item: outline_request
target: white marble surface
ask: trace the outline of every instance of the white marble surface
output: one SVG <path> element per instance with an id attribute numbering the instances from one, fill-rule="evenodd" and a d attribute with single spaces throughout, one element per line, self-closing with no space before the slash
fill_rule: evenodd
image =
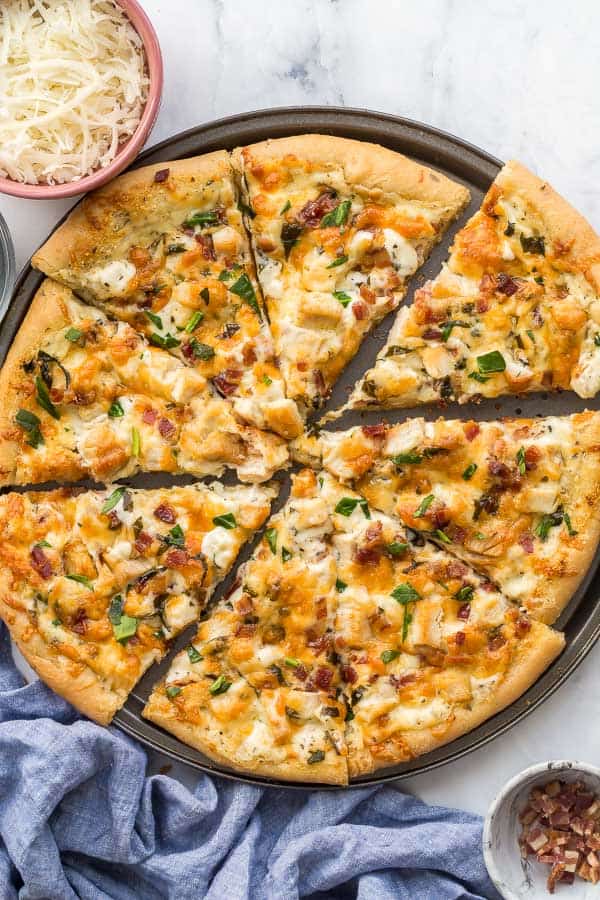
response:
<path id="1" fill-rule="evenodd" d="M 162 109 L 151 143 L 199 123 L 247 110 L 293 104 L 320 104 L 364 107 L 407 116 L 443 128 L 485 148 L 500 158 L 518 157 L 548 179 L 600 229 L 600 6 L 593 0 L 500 3 L 487 0 L 256 0 L 141 0 L 158 31 L 165 59 L 166 81 Z M 529 764 L 550 758 L 580 758 L 597 764 L 600 753 L 600 649 L 598 645 L 564 687 L 525 721 L 489 745 L 458 762 L 403 783 L 430 802 L 455 805 L 483 813 L 504 781 Z M 65 202 L 28 202 L 0 196 L 0 208 L 13 233 L 19 267 L 25 262 L 69 204 Z M 171 772 L 190 784 L 195 779 L 191 770 L 176 766 Z M 169 761 L 154 755 L 151 761 L 153 771 Z"/>

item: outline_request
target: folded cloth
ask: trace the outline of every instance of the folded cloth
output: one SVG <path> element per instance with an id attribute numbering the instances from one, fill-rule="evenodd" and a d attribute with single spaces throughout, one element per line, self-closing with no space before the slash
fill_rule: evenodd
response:
<path id="1" fill-rule="evenodd" d="M 106 729 L 80 717 L 71 706 L 38 681 L 27 685 L 13 663 L 6 627 L 0 627 L 0 900 L 165 900 L 289 900 L 293 898 L 383 900 L 436 900 L 498 897 L 488 878 L 481 853 L 481 821 L 477 816 L 454 810 L 431 807 L 391 786 L 335 791 L 269 789 L 200 775 L 193 792 L 165 774 L 146 777 L 146 756 L 141 747 L 113 727 Z"/>

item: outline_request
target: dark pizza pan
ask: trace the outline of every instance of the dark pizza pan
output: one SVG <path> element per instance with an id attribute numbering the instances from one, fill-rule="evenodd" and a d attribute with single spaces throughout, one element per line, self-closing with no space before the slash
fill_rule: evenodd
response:
<path id="1" fill-rule="evenodd" d="M 473 195 L 469 206 L 413 280 L 405 303 L 410 303 L 415 288 L 437 273 L 456 231 L 479 206 L 483 195 L 503 164 L 498 159 L 460 139 L 418 122 L 371 111 L 324 107 L 292 107 L 246 113 L 193 128 L 168 139 L 143 153 L 132 167 L 172 160 L 267 139 L 303 133 L 323 133 L 378 143 L 416 159 L 467 185 Z M 596 573 L 598 553 L 584 582 L 556 624 L 566 635 L 566 649 L 534 685 L 513 704 L 457 740 L 411 762 L 391 766 L 372 775 L 353 780 L 353 784 L 379 783 L 422 773 L 459 758 L 491 741 L 521 720 L 561 686 L 589 651 L 600 633 L 600 575 Z M 166 670 L 174 653 L 191 639 L 195 625 L 178 637 L 166 659 L 147 673 L 114 719 L 114 724 L 149 747 L 196 768 L 220 776 L 268 786 L 315 788 L 315 784 L 289 783 L 272 779 L 241 775 L 212 761 L 141 717 L 141 711 L 153 685 Z M 587 408 L 600 409 L 600 400 L 584 401 L 569 392 L 485 401 L 477 406 L 448 405 L 442 413 L 448 418 L 492 419 L 505 415 L 532 416 L 571 413 Z M 43 278 L 28 265 L 21 273 L 0 332 L 0 362 L 3 362 L 31 301 Z M 348 366 L 334 390 L 326 410 L 340 407 L 354 383 L 373 362 L 393 321 L 393 312 L 366 338 L 356 359 Z M 384 419 L 393 423 L 418 414 L 432 420 L 440 415 L 440 409 L 434 406 L 412 410 L 347 414 L 328 426 L 337 429 Z M 192 479 L 152 475 L 128 480 L 140 488 Z M 290 476 L 281 473 L 282 491 L 275 508 L 281 507 Z M 226 590 L 233 576 L 228 577 L 215 595 L 215 600 Z M 251 552 L 250 546 L 239 558 L 245 560 Z"/>

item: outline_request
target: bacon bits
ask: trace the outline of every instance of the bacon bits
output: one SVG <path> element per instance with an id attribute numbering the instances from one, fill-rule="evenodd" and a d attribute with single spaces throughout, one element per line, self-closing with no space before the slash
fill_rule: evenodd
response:
<path id="1" fill-rule="evenodd" d="M 507 296 L 512 296 L 518 291 L 519 285 L 508 275 L 504 273 L 500 273 L 496 279 L 496 290 L 501 293 Z"/>
<path id="2" fill-rule="evenodd" d="M 153 515 L 162 522 L 169 524 L 175 524 L 176 520 L 176 513 L 173 507 L 166 503 L 161 503 L 154 511 Z"/>
<path id="3" fill-rule="evenodd" d="M 170 172 L 170 168 L 166 168 L 157 171 L 154 176 L 154 183 L 163 183 L 167 181 L 169 177 Z"/>
<path id="4" fill-rule="evenodd" d="M 325 191 L 315 200 L 307 202 L 297 215 L 297 221 L 302 225 L 312 228 L 316 228 L 320 223 L 322 218 L 335 207 L 337 206 L 337 200 L 335 194 L 330 191 Z"/>
<path id="5" fill-rule="evenodd" d="M 355 317 L 359 321 L 364 320 L 368 315 L 368 307 L 361 301 L 357 301 L 352 304 L 352 311 Z"/>
<path id="6" fill-rule="evenodd" d="M 377 438 L 381 438 L 385 437 L 386 431 L 386 427 L 384 423 L 379 424 L 362 426 L 362 430 L 365 435 L 370 437 Z"/>
<path id="7" fill-rule="evenodd" d="M 38 546 L 34 546 L 30 553 L 31 564 L 34 569 L 42 578 L 47 580 L 52 576 L 53 572 L 50 561 L 46 556 L 42 548 Z"/>
<path id="8" fill-rule="evenodd" d="M 142 415 L 142 420 L 145 424 L 152 425 L 156 422 L 158 415 L 157 411 L 151 408 L 152 407 L 147 407 L 144 411 Z"/>
<path id="9" fill-rule="evenodd" d="M 533 857 L 551 867 L 547 882 L 548 891 L 553 894 L 558 883 L 572 884 L 576 876 L 595 884 L 600 880 L 600 800 L 588 790 L 582 781 L 567 783 L 556 780 L 532 789 L 527 804 L 519 816 L 523 828 L 518 840 L 523 858 Z"/>
<path id="10" fill-rule="evenodd" d="M 158 424 L 159 433 L 165 440 L 169 440 L 175 435 L 176 431 L 176 427 L 170 420 L 165 417 L 161 417 Z"/>
<path id="11" fill-rule="evenodd" d="M 166 565 L 170 568 L 175 568 L 185 566 L 189 561 L 189 557 L 187 551 L 180 549 L 172 549 L 167 554 L 165 559 Z"/>
<path id="12" fill-rule="evenodd" d="M 526 553 L 530 554 L 534 552 L 534 548 L 533 535 L 529 533 L 522 533 L 519 538 L 518 541 L 520 545 Z"/>

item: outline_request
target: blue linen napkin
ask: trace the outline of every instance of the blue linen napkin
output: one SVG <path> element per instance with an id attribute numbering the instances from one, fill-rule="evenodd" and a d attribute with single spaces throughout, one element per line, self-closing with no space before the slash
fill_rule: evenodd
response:
<path id="1" fill-rule="evenodd" d="M 481 819 L 465 812 L 431 807 L 389 785 L 333 792 L 265 789 L 201 775 L 193 792 L 164 774 L 146 777 L 146 755 L 138 745 L 114 728 L 106 729 L 80 717 L 73 708 L 39 681 L 27 685 L 13 663 L 6 627 L 0 622 L 0 883 L 2 900 L 218 900 L 295 900 L 301 896 L 321 900 L 446 900 L 499 897 L 488 879 L 481 852 Z"/>

